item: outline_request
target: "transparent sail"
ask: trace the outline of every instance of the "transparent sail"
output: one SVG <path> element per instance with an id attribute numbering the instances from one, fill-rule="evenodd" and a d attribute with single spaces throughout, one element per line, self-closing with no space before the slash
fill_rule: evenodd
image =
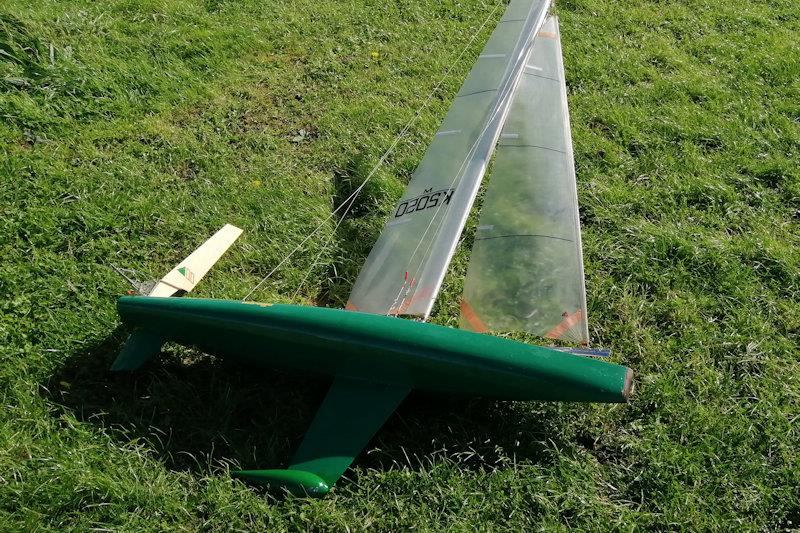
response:
<path id="1" fill-rule="evenodd" d="M 352 290 L 347 308 L 372 313 L 428 317 L 432 307 L 498 137 L 510 103 L 510 97 L 519 79 L 534 36 L 542 25 L 550 0 L 512 0 L 460 90 L 407 188 L 366 261 Z"/>
<path id="2" fill-rule="evenodd" d="M 575 177 L 564 76 L 557 20 L 550 16 L 536 37 L 502 131 L 488 188 L 484 201 L 466 278 L 462 303 L 461 327 L 475 331 L 500 330 L 526 331 L 537 335 L 580 343 L 588 343 L 584 278 Z"/>

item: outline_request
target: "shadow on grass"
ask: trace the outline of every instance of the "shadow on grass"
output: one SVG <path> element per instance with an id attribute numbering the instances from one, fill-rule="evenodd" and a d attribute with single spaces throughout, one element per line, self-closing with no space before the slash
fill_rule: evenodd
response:
<path id="1" fill-rule="evenodd" d="M 347 215 L 342 224 L 337 227 L 335 237 L 335 248 L 339 252 L 325 265 L 321 290 L 315 297 L 316 304 L 331 307 L 344 307 L 357 277 L 373 246 L 377 241 L 385 223 L 387 214 L 381 207 L 395 202 L 391 200 L 392 193 L 389 187 L 378 174 L 369 179 L 374 162 L 372 158 L 360 154 L 349 159 L 342 169 L 333 170 L 333 184 L 334 188 L 333 205 L 339 206 L 344 205 Z M 358 188 L 364 186 L 360 193 L 356 194 Z"/>
<path id="2" fill-rule="evenodd" d="M 305 378 L 232 363 L 169 344 L 161 355 L 136 372 L 110 372 L 110 366 L 126 334 L 121 327 L 105 341 L 70 358 L 58 373 L 51 377 L 44 390 L 51 401 L 72 412 L 79 420 L 102 426 L 107 433 L 122 443 L 143 439 L 169 469 L 207 473 L 218 468 L 285 468 L 327 391 L 327 380 Z M 423 469 L 436 462 L 450 461 L 465 469 L 489 469 L 507 464 L 513 458 L 540 463 L 548 461 L 548 454 L 538 442 L 549 440 L 556 429 L 549 426 L 553 418 L 546 404 L 510 403 L 418 393 L 410 395 L 359 456 L 353 465 L 380 470 L 395 468 Z"/>

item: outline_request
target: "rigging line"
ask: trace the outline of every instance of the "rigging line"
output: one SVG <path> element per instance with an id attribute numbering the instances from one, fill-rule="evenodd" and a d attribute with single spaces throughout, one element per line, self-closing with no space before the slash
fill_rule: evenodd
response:
<path id="1" fill-rule="evenodd" d="M 502 3 L 498 2 L 480 25 L 474 32 L 467 43 L 443 74 L 427 97 L 409 121 L 397 136 L 368 174 L 364 181 L 328 216 L 285 257 L 241 300 L 245 301 L 257 290 L 311 238 L 349 201 L 357 197 L 372 177 L 383 164 L 412 126 L 418 119 L 431 102 L 443 83 L 449 76 L 454 67 L 460 63 L 461 59 L 484 28 Z"/>
<path id="2" fill-rule="evenodd" d="M 295 254 L 301 249 L 305 243 L 309 240 L 343 207 L 347 201 L 354 197 L 354 196 L 358 190 L 357 188 L 340 206 L 335 209 L 315 228 L 286 256 L 249 292 L 242 299 L 244 302 L 265 283 L 271 276 Z"/>
<path id="3" fill-rule="evenodd" d="M 319 261 L 324 252 L 325 252 L 336 234 L 340 226 L 355 203 L 356 198 L 353 198 L 348 206 L 345 210 L 325 242 L 320 251 L 315 258 L 311 265 L 307 270 L 304 276 L 292 297 L 293 300 L 299 293 L 302 287 Z"/>
<path id="4" fill-rule="evenodd" d="M 441 203 L 435 210 L 425 230 L 418 240 L 416 247 L 410 256 L 406 266 L 406 273 L 410 270 L 411 265 L 419 249 L 428 233 L 441 212 L 442 216 L 438 223 L 433 235 L 429 240 L 425 251 L 413 271 L 413 275 L 412 280 L 418 277 L 415 272 L 425 263 L 432 252 L 434 244 L 440 233 L 446 212 L 442 208 Z M 465 170 L 467 163 L 471 160 L 483 134 L 488 127 L 488 123 L 487 125 L 473 144 L 467 154 L 462 161 L 458 171 L 449 185 L 450 189 L 456 182 Z M 402 295 L 399 307 L 403 306 L 413 287 L 411 286 L 405 287 L 409 282 L 409 276 L 407 276 L 400 288 L 393 304 L 393 309 Z M 493 120 L 493 115 L 489 121 Z"/>
<path id="5" fill-rule="evenodd" d="M 412 273 L 411 279 L 413 285 L 413 280 L 417 277 L 416 272 L 426 261 L 432 251 L 433 245 L 441 230 L 441 222 L 443 222 L 445 212 L 440 204 L 436 208 L 425 230 L 418 240 L 417 244 L 410 256 L 405 269 L 407 273 L 411 270 L 411 265 L 424 240 L 440 213 L 442 213 L 442 218 L 439 222 L 433 236 L 429 241 L 425 251 Z M 468 152 L 462 160 L 461 164 L 453 179 L 450 183 L 448 189 L 452 187 L 465 170 L 467 164 L 471 159 L 483 134 L 488 127 L 488 123 L 478 137 L 473 143 Z M 387 314 L 391 314 L 391 310 L 397 306 L 398 301 L 400 302 L 398 308 L 404 304 L 410 293 L 413 287 L 409 283 L 409 277 L 407 274 Z M 493 114 L 488 121 L 494 120 Z"/>
<path id="6" fill-rule="evenodd" d="M 121 268 L 112 263 L 109 263 L 110 268 L 114 270 L 118 274 L 126 280 L 131 286 L 134 289 L 138 292 L 141 292 L 141 282 L 134 281 L 132 278 L 127 275 L 127 271 L 135 275 L 140 275 L 140 273 L 132 269 Z"/>

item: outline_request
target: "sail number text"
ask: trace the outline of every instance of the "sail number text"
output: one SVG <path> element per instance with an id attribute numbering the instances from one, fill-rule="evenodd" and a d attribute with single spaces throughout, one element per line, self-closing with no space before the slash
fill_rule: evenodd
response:
<path id="1" fill-rule="evenodd" d="M 444 189 L 434 191 L 430 188 L 424 190 L 420 196 L 401 202 L 398 206 L 394 216 L 396 219 L 404 215 L 443 205 L 449 205 L 453 194 L 455 190 L 454 188 Z"/>

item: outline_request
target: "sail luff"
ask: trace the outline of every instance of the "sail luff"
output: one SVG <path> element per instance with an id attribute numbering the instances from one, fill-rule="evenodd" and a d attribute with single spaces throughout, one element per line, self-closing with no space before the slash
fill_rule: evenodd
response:
<path id="1" fill-rule="evenodd" d="M 571 179 L 567 180 L 571 188 L 574 205 L 573 214 L 573 232 L 577 250 L 580 287 L 580 301 L 583 317 L 581 324 L 580 340 L 581 344 L 588 344 L 590 340 L 588 325 L 588 310 L 585 283 L 585 274 L 581 232 L 580 227 L 580 215 L 578 207 L 579 203 L 575 163 L 571 133 L 567 90 L 560 31 L 560 24 L 557 16 L 552 16 L 552 22 L 554 27 L 556 51 L 556 61 L 562 105 L 562 120 L 566 130 L 565 140 L 566 150 L 566 157 L 569 167 L 569 174 Z"/>
<path id="2" fill-rule="evenodd" d="M 513 0 L 464 83 L 396 208 L 367 259 L 354 286 L 347 308 L 382 314 L 402 314 L 427 317 L 430 312 L 491 155 L 508 111 L 510 96 L 519 77 L 532 40 L 546 16 L 549 0 Z"/>

